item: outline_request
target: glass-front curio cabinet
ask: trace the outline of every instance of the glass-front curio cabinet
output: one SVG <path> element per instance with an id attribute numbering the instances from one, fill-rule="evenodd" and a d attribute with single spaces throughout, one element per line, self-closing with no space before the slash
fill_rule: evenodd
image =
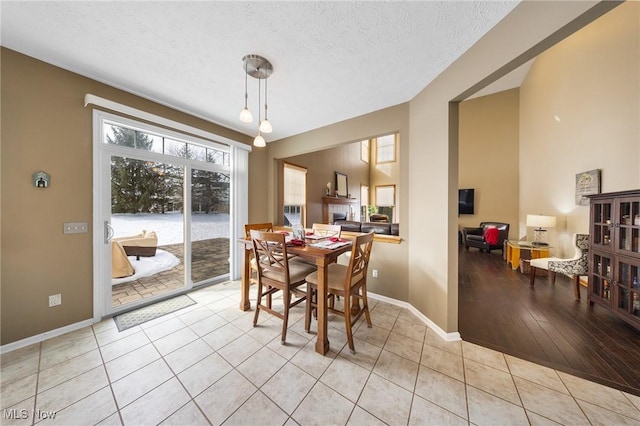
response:
<path id="1" fill-rule="evenodd" d="M 596 304 L 609 309 L 633 326 L 640 329 L 640 190 L 636 190 L 588 196 L 591 200 L 590 221 L 589 280 L 588 302 L 592 306 Z"/>

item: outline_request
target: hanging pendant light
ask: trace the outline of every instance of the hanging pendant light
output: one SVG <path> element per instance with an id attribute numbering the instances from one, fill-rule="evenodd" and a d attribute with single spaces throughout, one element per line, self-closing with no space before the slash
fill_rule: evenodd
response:
<path id="1" fill-rule="evenodd" d="M 243 122 L 247 123 L 251 123 L 253 120 L 252 114 L 251 113 L 247 106 L 248 99 L 247 80 L 248 76 L 247 71 L 247 64 L 245 61 L 244 65 L 245 73 L 245 102 L 244 109 L 240 112 L 239 119 Z"/>
<path id="2" fill-rule="evenodd" d="M 265 78 L 265 118 L 264 120 L 260 122 L 260 125 L 259 130 L 264 133 L 271 133 L 272 131 L 272 126 L 269 120 L 268 119 L 267 113 L 268 109 L 267 102 L 267 92 L 268 94 L 267 85 L 267 81 Z"/>
<path id="3" fill-rule="evenodd" d="M 258 134 L 254 139 L 254 146 L 259 147 L 264 147 L 266 146 L 266 142 L 260 131 L 261 125 L 259 125 L 258 128 Z M 261 100 L 260 102 L 261 86 L 261 80 L 262 79 L 258 78 L 259 85 L 258 92 L 258 110 L 259 112 L 258 123 L 261 123 L 260 116 L 260 108 Z M 259 74 L 259 70 L 258 68 L 258 72 Z"/>
<path id="4" fill-rule="evenodd" d="M 258 55 L 251 54 L 243 57 L 243 62 L 245 74 L 245 106 L 240 115 L 240 120 L 249 123 L 254 120 L 247 106 L 248 102 L 247 75 L 257 79 L 259 83 L 258 92 L 258 109 L 259 113 L 258 120 L 258 134 L 254 140 L 254 146 L 259 147 L 263 147 L 267 145 L 262 133 L 270 133 L 273 131 L 271 123 L 268 119 L 267 90 L 268 89 L 266 79 L 273 73 L 273 68 L 270 62 L 266 59 Z M 265 78 L 265 119 L 261 121 L 261 80 Z"/>
<path id="5" fill-rule="evenodd" d="M 266 142 L 260 132 L 259 132 L 257 136 L 254 139 L 253 145 L 257 147 L 264 147 L 266 146 Z"/>

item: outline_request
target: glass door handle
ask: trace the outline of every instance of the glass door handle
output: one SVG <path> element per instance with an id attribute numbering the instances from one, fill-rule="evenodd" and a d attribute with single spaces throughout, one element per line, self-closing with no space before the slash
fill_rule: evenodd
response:
<path id="1" fill-rule="evenodd" d="M 104 243 L 106 244 L 110 243 L 111 239 L 113 238 L 114 232 L 114 231 L 108 220 L 104 220 Z"/>

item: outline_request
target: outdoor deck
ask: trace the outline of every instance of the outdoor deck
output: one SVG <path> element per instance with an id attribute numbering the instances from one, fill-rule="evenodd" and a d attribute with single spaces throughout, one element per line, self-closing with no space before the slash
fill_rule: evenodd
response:
<path id="1" fill-rule="evenodd" d="M 170 292 L 184 287 L 184 256 L 183 243 L 161 246 L 157 247 L 171 253 L 180 259 L 180 264 L 171 270 L 162 272 L 149 277 L 145 277 L 131 282 L 119 284 L 112 287 L 112 306 L 114 307 Z M 229 238 L 215 238 L 192 242 L 193 248 L 192 253 L 192 281 L 195 283 L 229 273 Z M 132 263 L 135 268 L 135 259 Z"/>

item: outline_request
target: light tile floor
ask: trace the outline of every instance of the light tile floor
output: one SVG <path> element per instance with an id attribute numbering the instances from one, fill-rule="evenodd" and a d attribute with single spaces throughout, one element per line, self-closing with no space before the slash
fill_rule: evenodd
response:
<path id="1" fill-rule="evenodd" d="M 640 398 L 466 342 L 445 342 L 406 309 L 371 299 L 372 329 L 359 322 L 355 332 L 356 355 L 349 354 L 341 318 L 331 316 L 329 331 L 332 352 L 323 357 L 314 352 L 315 334 L 304 333 L 304 303 L 292 310 L 286 345 L 280 345 L 280 319 L 262 313 L 258 327 L 252 327 L 253 312 L 239 311 L 239 282 L 229 282 L 190 293 L 198 304 L 120 333 L 111 319 L 89 327 L 5 354 L 1 358 L 1 424 L 86 425 L 220 425 L 348 425 L 527 425 L 640 425 Z"/>

